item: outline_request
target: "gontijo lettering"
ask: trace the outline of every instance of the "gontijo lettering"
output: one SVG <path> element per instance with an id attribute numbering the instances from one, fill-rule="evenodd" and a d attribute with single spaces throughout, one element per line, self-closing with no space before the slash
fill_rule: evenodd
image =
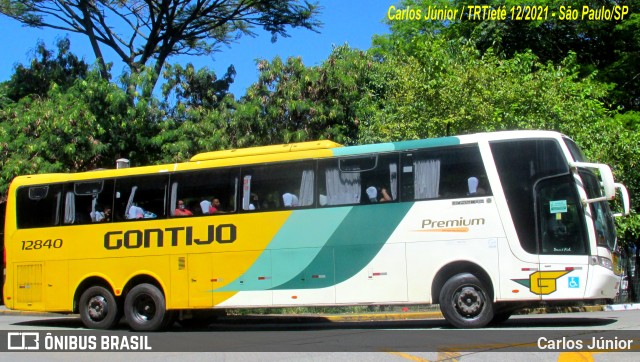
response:
<path id="1" fill-rule="evenodd" d="M 110 231 L 104 234 L 104 247 L 108 250 L 117 250 L 123 247 L 127 249 L 133 249 L 184 245 L 188 246 L 195 245 L 208 245 L 215 241 L 222 244 L 227 243 L 233 243 L 237 237 L 237 227 L 233 224 L 221 224 L 217 226 L 208 224 L 206 233 L 195 229 L 191 226 L 183 227 L 154 228 L 141 230 L 135 229 L 123 231 Z"/>

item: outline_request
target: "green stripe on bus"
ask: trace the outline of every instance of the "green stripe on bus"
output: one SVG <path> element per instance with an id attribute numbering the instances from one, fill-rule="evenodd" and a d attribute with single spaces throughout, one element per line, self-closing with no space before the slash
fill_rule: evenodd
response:
<path id="1" fill-rule="evenodd" d="M 261 255 L 252 266 L 235 281 L 215 291 L 265 290 L 265 283 L 257 278 L 265 274 L 265 270 L 273 270 L 269 287 L 287 282 L 298 274 L 315 259 L 336 229 L 347 216 L 353 207 L 335 207 L 322 209 L 300 210 L 294 211 L 277 233 Z"/>
<path id="2" fill-rule="evenodd" d="M 274 283 L 273 289 L 279 290 L 288 289 L 305 289 L 327 287 L 340 283 L 350 278 L 362 270 L 375 257 L 413 205 L 413 203 L 379 203 L 381 204 L 362 206 L 353 208 L 331 236 L 325 245 L 309 265 L 286 283 L 278 285 Z"/>
<path id="3" fill-rule="evenodd" d="M 397 151 L 401 151 L 422 148 L 429 148 L 461 144 L 458 137 L 441 137 L 443 138 L 426 139 L 405 141 L 389 143 L 353 146 L 332 149 L 332 151 L 335 156 L 344 156 L 368 154 L 373 153 Z"/>

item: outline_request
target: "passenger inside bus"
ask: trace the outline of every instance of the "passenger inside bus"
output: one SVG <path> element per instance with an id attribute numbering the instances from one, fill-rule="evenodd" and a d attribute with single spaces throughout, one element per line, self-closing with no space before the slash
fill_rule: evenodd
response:
<path id="1" fill-rule="evenodd" d="M 479 195 L 483 195 L 485 194 L 485 190 L 481 187 L 479 186 L 480 182 L 478 178 L 474 176 L 468 178 L 468 195 L 470 196 Z"/>
<path id="2" fill-rule="evenodd" d="M 386 187 L 382 187 L 380 190 L 380 197 L 379 202 L 385 202 L 392 201 L 392 199 L 388 192 L 387 188 Z"/>
<path id="3" fill-rule="evenodd" d="M 224 211 L 222 207 L 222 205 L 219 199 L 217 198 L 213 198 L 210 204 L 208 211 L 209 214 L 219 213 L 223 213 Z"/>
<path id="4" fill-rule="evenodd" d="M 108 208 L 104 210 L 100 204 L 96 204 L 95 206 L 95 210 L 90 213 L 90 215 L 92 222 L 100 222 L 109 221 L 106 217 L 110 217 L 110 209 Z M 108 210 L 108 215 L 107 213 Z"/>
<path id="5" fill-rule="evenodd" d="M 369 186 L 365 191 L 370 202 L 373 203 L 377 202 L 377 191 L 376 187 L 372 186 Z"/>
<path id="6" fill-rule="evenodd" d="M 256 210 L 260 209 L 258 194 L 252 193 L 250 195 L 250 202 L 248 206 L 248 210 Z"/>
<path id="7" fill-rule="evenodd" d="M 369 186 L 365 191 L 368 198 L 369 202 L 374 203 L 380 202 L 384 202 L 393 201 L 389 193 L 387 188 L 385 187 L 378 188 L 374 186 Z"/>
<path id="8" fill-rule="evenodd" d="M 212 203 L 208 200 L 204 200 L 200 202 L 200 207 L 202 211 L 203 214 L 209 214 Z"/>
<path id="9" fill-rule="evenodd" d="M 177 205 L 177 207 L 174 212 L 174 216 L 193 216 L 193 214 L 190 210 L 186 208 L 186 206 L 183 200 L 178 200 Z"/>
<path id="10" fill-rule="evenodd" d="M 283 197 L 283 203 L 285 208 L 297 207 L 299 204 L 298 197 L 294 194 L 290 193 L 286 192 L 288 193 L 283 194 L 282 199 Z"/>
<path id="11" fill-rule="evenodd" d="M 135 204 L 132 204 L 128 211 L 127 218 L 130 219 L 139 219 L 144 218 L 144 210 L 140 207 Z"/>

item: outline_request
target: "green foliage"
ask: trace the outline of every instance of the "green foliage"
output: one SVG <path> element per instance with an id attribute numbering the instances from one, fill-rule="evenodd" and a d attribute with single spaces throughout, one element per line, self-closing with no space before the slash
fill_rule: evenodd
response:
<path id="1" fill-rule="evenodd" d="M 233 109 L 235 102 L 232 95 L 226 95 L 218 104 L 218 108 L 212 109 L 203 106 L 185 107 L 178 105 L 175 111 L 176 116 L 158 123 L 158 131 L 150 139 L 150 148 L 159 151 L 153 155 L 157 158 L 156 162 L 181 162 L 200 152 L 232 148 L 229 123 L 233 115 Z"/>
<path id="2" fill-rule="evenodd" d="M 32 60 L 29 66 L 20 65 L 16 66 L 15 71 L 10 80 L 5 83 L 6 91 L 6 96 L 13 101 L 17 101 L 26 96 L 37 97 L 45 97 L 50 88 L 53 84 L 63 89 L 67 89 L 74 83 L 76 79 L 87 77 L 88 66 L 85 62 L 70 52 L 70 42 L 67 38 L 57 40 L 57 55 L 47 49 L 43 43 L 39 42 L 34 50 L 35 56 Z"/>
<path id="3" fill-rule="evenodd" d="M 574 138 L 583 148 L 587 157 L 598 162 L 609 164 L 614 172 L 615 179 L 626 186 L 629 191 L 632 211 L 631 216 L 616 219 L 620 238 L 623 243 L 633 243 L 640 239 L 640 135 L 636 130 L 640 122 L 640 115 L 636 112 L 627 112 L 629 113 L 615 115 L 613 119 L 606 119 L 601 121 L 583 125 L 580 129 L 574 129 Z"/>
<path id="4" fill-rule="evenodd" d="M 93 168 L 99 161 L 100 154 L 106 150 L 105 145 L 97 139 L 106 131 L 99 125 L 94 115 L 89 111 L 71 94 L 60 93 L 55 86 L 51 91 L 50 98 L 43 100 L 32 100 L 27 97 L 17 103 L 2 110 L 0 117 L 2 121 L 0 131 L 1 161 L 0 192 L 6 192 L 8 183 L 15 175 L 48 172 L 60 172 Z"/>
<path id="5" fill-rule="evenodd" d="M 236 72 L 232 64 L 227 70 L 226 74 L 219 80 L 215 73 L 206 68 L 195 70 L 194 66 L 190 63 L 184 67 L 180 65 L 168 65 L 163 74 L 165 81 L 162 87 L 164 100 L 164 108 L 171 112 L 182 108 L 203 107 L 209 109 L 214 109 L 218 107 L 223 99 L 229 92 L 229 87 L 233 83 Z"/>
<path id="6" fill-rule="evenodd" d="M 608 112 L 600 100 L 606 95 L 607 87 L 589 77 L 580 80 L 574 54 L 570 55 L 561 65 L 542 64 L 532 52 L 520 53 L 509 59 L 502 59 L 489 50 L 481 55 L 472 42 L 449 41 L 426 33 L 416 39 L 409 49 L 403 44 L 399 50 L 393 46 L 394 42 L 379 41 L 378 54 L 386 52 L 393 55 L 385 57 L 385 61 L 394 63 L 398 69 L 396 77 L 389 80 L 388 85 L 391 99 L 387 100 L 386 111 L 367 132 L 379 135 L 381 139 L 395 140 L 441 136 L 475 132 L 514 129 L 548 129 L 571 133 L 585 124 L 598 121 L 608 116 Z"/>
<path id="7" fill-rule="evenodd" d="M 238 104 L 232 123 L 233 130 L 232 143 L 240 147 L 261 144 L 270 144 L 296 142 L 317 139 L 330 139 L 344 144 L 354 143 L 357 138 L 361 115 L 360 110 L 376 95 L 367 86 L 371 74 L 376 74 L 379 65 L 366 53 L 343 46 L 336 48 L 322 65 L 315 67 L 305 67 L 300 58 L 290 58 L 285 62 L 278 57 L 270 62 L 263 60 L 258 62 L 260 73 L 258 81 L 252 85 Z"/>
<path id="8" fill-rule="evenodd" d="M 501 58 L 508 59 L 519 53 L 530 51 L 544 64 L 550 61 L 557 66 L 573 53 L 579 68 L 581 76 L 587 76 L 598 70 L 597 79 L 604 83 L 615 83 L 615 89 L 608 94 L 607 101 L 612 109 L 619 108 L 623 110 L 640 110 L 640 31 L 640 1 L 636 0 L 568 0 L 536 0 L 525 3 L 513 0 L 491 0 L 481 3 L 496 8 L 506 5 L 507 9 L 515 5 L 540 5 L 549 9 L 547 20 L 527 21 L 513 19 L 509 10 L 505 21 L 485 20 L 468 20 L 464 16 L 462 21 L 447 22 L 429 21 L 389 21 L 392 31 L 391 39 L 405 47 L 411 47 L 415 42 L 415 37 L 427 34 L 434 35 L 441 39 L 471 41 L 481 54 L 490 50 Z M 629 6 L 629 13 L 623 21 L 585 20 L 560 20 L 560 9 L 579 9 L 579 15 L 583 6 L 588 6 L 592 9 L 609 8 L 616 6 Z M 461 8 L 465 5 L 478 5 L 477 1 L 463 0 L 448 1 L 440 0 L 404 0 L 397 8 L 405 8 L 409 6 L 425 11 L 429 6 Z M 555 17 L 551 16 L 552 11 L 556 13 Z"/>
<path id="9" fill-rule="evenodd" d="M 154 151 L 148 147 L 148 138 L 155 128 L 149 118 L 156 113 L 143 102 L 132 107 L 126 93 L 115 85 L 101 78 L 97 71 L 90 71 L 72 81 L 68 78 L 65 88 L 52 81 L 47 94 L 27 93 L 16 101 L 6 101 L 0 111 L 0 193 L 6 193 L 10 181 L 17 175 L 51 172 L 72 172 L 112 166 L 117 158 L 125 156 L 140 164 L 152 162 Z M 14 79 L 2 85 L 3 92 L 27 89 Z M 33 73 L 32 69 L 24 67 L 24 73 Z M 32 62 L 32 66 L 39 69 L 40 63 Z"/>

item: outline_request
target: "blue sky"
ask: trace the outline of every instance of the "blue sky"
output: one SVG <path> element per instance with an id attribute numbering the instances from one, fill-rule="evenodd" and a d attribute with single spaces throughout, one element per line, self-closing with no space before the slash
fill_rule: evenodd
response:
<path id="1" fill-rule="evenodd" d="M 398 3 L 392 0 L 319 0 L 321 11 L 320 20 L 324 24 L 319 33 L 303 30 L 294 29 L 289 32 L 292 37 L 286 38 L 279 37 L 277 43 L 271 43 L 269 34 L 262 34 L 256 38 L 244 37 L 230 47 L 223 47 L 221 51 L 210 56 L 170 58 L 169 63 L 193 63 L 197 69 L 207 67 L 215 71 L 218 76 L 223 76 L 230 64 L 234 64 L 237 74 L 231 91 L 238 97 L 244 94 L 247 87 L 257 80 L 256 59 L 272 59 L 278 55 L 284 59 L 290 56 L 301 56 L 305 66 L 318 65 L 327 58 L 333 47 L 345 44 L 357 49 L 368 49 L 371 45 L 371 39 L 374 34 L 382 34 L 388 32 L 388 26 L 382 22 L 386 17 L 389 6 Z M 27 64 L 38 40 L 43 40 L 49 49 L 55 49 L 55 40 L 68 34 L 57 30 L 47 28 L 39 29 L 29 28 L 5 16 L 0 16 L 0 42 L 3 46 L 3 55 L 0 59 L 0 81 L 8 80 L 13 73 L 14 66 L 19 63 Z M 82 58 L 92 65 L 95 59 L 85 36 L 70 33 L 71 51 Z M 102 47 L 106 59 L 114 64 L 112 74 L 119 75 L 125 68 L 113 53 Z"/>

